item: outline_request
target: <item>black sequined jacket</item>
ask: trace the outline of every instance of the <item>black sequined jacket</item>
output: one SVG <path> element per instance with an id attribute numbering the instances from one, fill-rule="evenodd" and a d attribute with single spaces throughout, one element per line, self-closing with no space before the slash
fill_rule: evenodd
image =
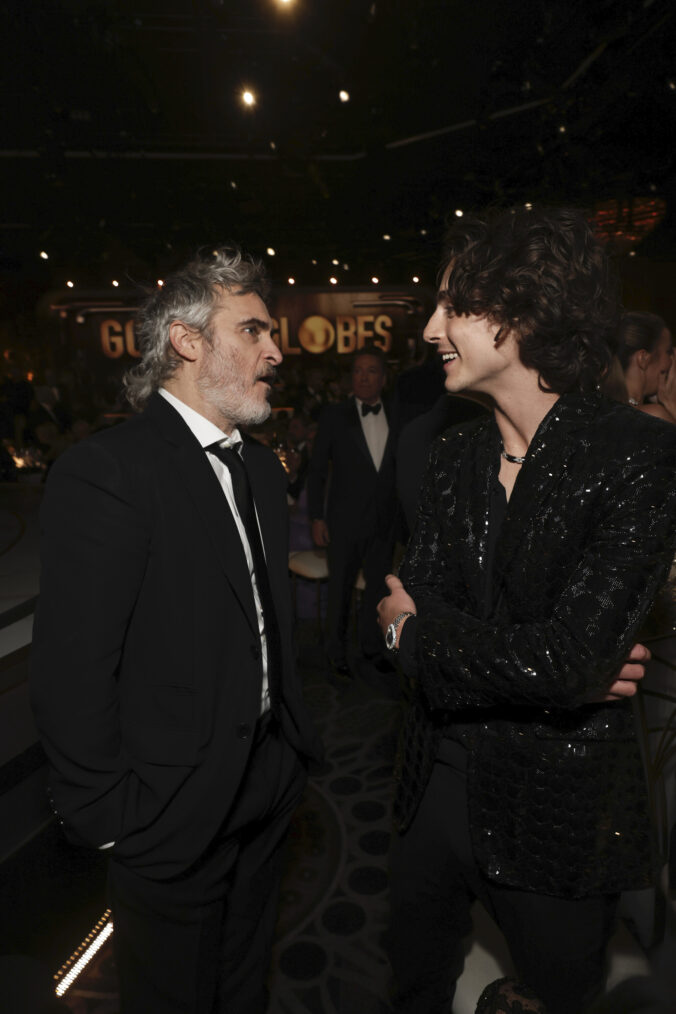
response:
<path id="1" fill-rule="evenodd" d="M 400 831 L 410 824 L 428 780 L 444 727 L 457 722 L 468 753 L 468 799 L 473 848 L 479 866 L 491 880 L 531 891 L 573 897 L 643 886 L 652 881 L 651 839 L 645 785 L 630 702 L 600 704 L 633 641 L 672 560 L 676 538 L 676 427 L 596 395 L 563 395 L 540 424 L 513 490 L 495 554 L 493 580 L 499 595 L 491 618 L 482 621 L 489 490 L 499 465 L 499 432 L 493 418 L 466 423 L 446 432 L 433 446 L 415 531 L 399 575 L 417 604 L 418 618 L 402 628 L 402 658 L 413 651 L 416 692 L 404 728 L 395 816 Z"/>

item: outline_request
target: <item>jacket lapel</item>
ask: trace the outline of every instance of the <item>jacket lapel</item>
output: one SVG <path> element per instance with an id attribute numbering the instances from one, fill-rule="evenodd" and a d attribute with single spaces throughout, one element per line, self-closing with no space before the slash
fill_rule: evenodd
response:
<path id="1" fill-rule="evenodd" d="M 160 430 L 164 438 L 172 445 L 175 455 L 176 475 L 185 488 L 201 518 L 215 551 L 215 555 L 243 610 L 254 634 L 258 637 L 258 628 L 250 576 L 238 530 L 222 489 L 204 451 L 180 416 L 161 395 L 154 395 L 149 401 L 146 413 Z"/>
<path id="2" fill-rule="evenodd" d="M 542 421 L 530 445 L 526 459 L 513 489 L 496 553 L 496 579 L 507 571 L 544 503 L 565 476 L 570 460 L 577 454 L 583 452 L 578 439 L 578 430 L 587 426 L 598 410 L 598 397 L 591 395 L 571 394 L 562 395 Z"/>
<path id="3" fill-rule="evenodd" d="M 359 417 L 359 410 L 355 399 L 352 397 L 345 403 L 347 432 L 354 441 L 359 450 L 365 457 L 371 466 L 374 467 L 372 458 L 367 444 Z"/>

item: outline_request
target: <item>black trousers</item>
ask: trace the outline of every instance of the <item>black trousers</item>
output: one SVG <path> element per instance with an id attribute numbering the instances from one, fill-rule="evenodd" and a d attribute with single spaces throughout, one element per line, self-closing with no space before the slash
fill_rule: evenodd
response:
<path id="1" fill-rule="evenodd" d="M 570 900 L 499 886 L 485 879 L 474 863 L 469 831 L 465 772 L 450 764 L 437 761 L 416 817 L 406 833 L 394 837 L 391 854 L 392 921 L 389 936 L 389 952 L 394 975 L 394 1010 L 407 1014 L 450 1014 L 456 981 L 462 970 L 464 959 L 464 939 L 472 930 L 470 910 L 475 898 L 479 898 L 505 935 L 519 980 L 535 991 L 546 1006 L 548 1014 L 581 1014 L 604 987 L 606 947 L 613 928 L 618 895 Z"/>
<path id="2" fill-rule="evenodd" d="M 272 730 L 253 746 L 247 772 L 234 806 L 218 836 L 206 854 L 182 875 L 165 881 L 148 880 L 112 859 L 109 866 L 109 891 L 114 923 L 113 942 L 120 983 L 121 1014 L 263 1014 L 267 1004 L 266 979 L 276 918 L 283 840 L 306 780 L 305 770 L 296 754 L 280 734 Z"/>
<path id="3" fill-rule="evenodd" d="M 392 532 L 366 532 L 336 531 L 334 524 L 330 529 L 330 541 L 327 554 L 329 567 L 327 629 L 327 653 L 332 661 L 339 662 L 345 660 L 348 641 L 348 627 L 351 599 L 356 578 L 361 567 L 364 573 L 365 587 L 362 595 L 359 619 L 359 639 L 362 652 L 367 655 L 376 655 L 384 650 L 383 639 L 377 623 L 376 607 L 387 591 L 384 580 L 392 565 L 394 540 Z"/>

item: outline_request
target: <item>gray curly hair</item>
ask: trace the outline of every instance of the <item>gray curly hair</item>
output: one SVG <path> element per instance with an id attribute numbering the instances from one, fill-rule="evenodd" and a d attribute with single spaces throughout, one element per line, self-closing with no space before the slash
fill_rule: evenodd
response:
<path id="1" fill-rule="evenodd" d="M 192 330 L 199 332 L 208 344 L 212 345 L 211 320 L 220 289 L 239 294 L 257 293 L 265 302 L 269 293 L 269 286 L 263 264 L 234 246 L 220 248 L 207 255 L 201 253 L 183 268 L 171 275 L 143 303 L 135 317 L 135 330 L 142 361 L 124 375 L 123 382 L 126 397 L 133 409 L 140 411 L 151 394 L 175 373 L 181 362 L 168 339 L 171 322 L 179 320 Z"/>

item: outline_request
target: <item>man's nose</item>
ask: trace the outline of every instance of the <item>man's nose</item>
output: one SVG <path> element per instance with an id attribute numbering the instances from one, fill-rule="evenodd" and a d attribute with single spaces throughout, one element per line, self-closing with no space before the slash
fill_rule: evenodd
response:
<path id="1" fill-rule="evenodd" d="M 428 343 L 433 344 L 438 342 L 446 334 L 442 324 L 440 311 L 436 311 L 429 319 L 423 331 L 423 340 Z"/>
<path id="2" fill-rule="evenodd" d="M 283 357 L 281 352 L 271 336 L 268 335 L 267 340 L 268 347 L 266 349 L 264 354 L 266 359 L 267 360 L 275 365 L 279 365 L 282 361 Z"/>

